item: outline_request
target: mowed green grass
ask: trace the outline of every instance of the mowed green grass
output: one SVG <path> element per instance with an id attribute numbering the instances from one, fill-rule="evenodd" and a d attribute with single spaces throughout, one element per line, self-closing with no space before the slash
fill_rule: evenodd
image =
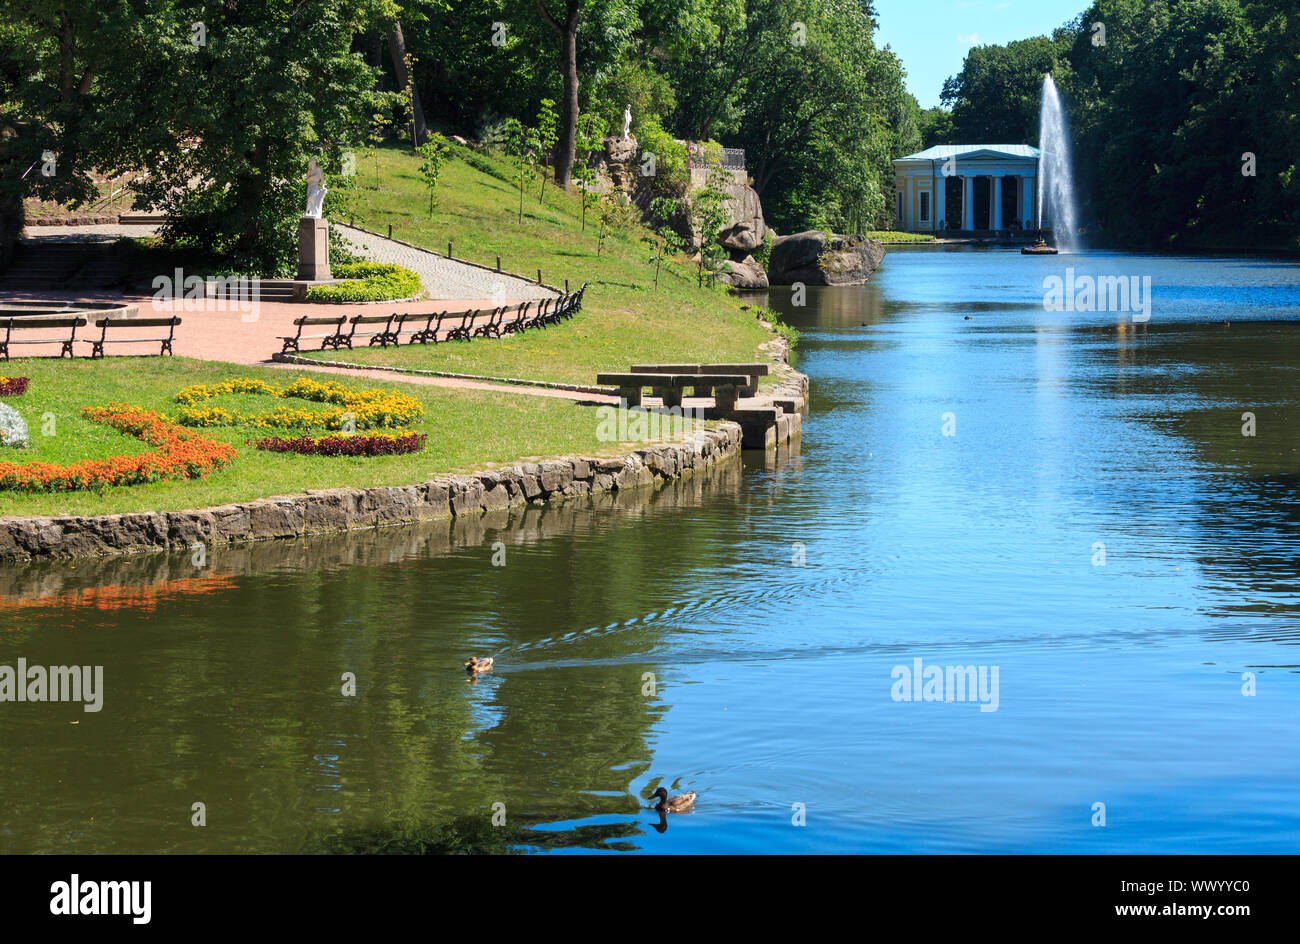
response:
<path id="1" fill-rule="evenodd" d="M 519 187 L 457 159 L 449 160 L 438 186 L 438 206 L 430 219 L 427 192 L 417 172 L 419 158 L 395 149 L 378 150 L 380 187 L 375 189 L 374 150 L 358 153 L 358 177 L 347 197 L 352 207 L 333 210 L 346 223 L 355 211 L 356 225 L 381 234 L 393 223 L 393 237 L 444 254 L 452 241 L 455 257 L 494 267 L 499 253 L 503 269 L 535 279 L 539 267 L 545 282 L 562 287 L 566 278 L 573 290 L 587 282 L 583 311 L 561 325 L 499 339 L 312 354 L 319 358 L 499 377 L 591 384 L 600 370 L 624 370 L 634 362 L 750 362 L 758 344 L 772 337 L 741 304 L 718 287 L 697 288 L 694 266 L 684 257 L 664 262 L 656 291 L 651 249 L 641 241 L 648 231 L 638 226 L 628 234 L 610 233 L 599 257 L 597 210 L 588 208 L 586 232 L 581 229 L 581 196 L 546 186 L 543 204 L 538 201 L 539 179 L 534 179 L 525 194 L 523 223 L 519 223 Z M 503 176 L 511 174 L 510 165 L 497 157 L 477 157 Z"/>
<path id="2" fill-rule="evenodd" d="M 313 371 L 305 375 L 367 388 L 398 389 L 419 399 L 426 413 L 410 430 L 429 434 L 424 452 L 411 455 L 378 457 L 320 457 L 258 451 L 251 442 L 262 435 L 295 435 L 294 431 L 260 432 L 244 427 L 213 427 L 200 433 L 233 444 L 240 456 L 230 467 L 201 480 L 170 481 L 109 489 L 105 492 L 21 493 L 0 490 L 0 515 L 93 514 L 197 508 L 321 488 L 348 486 L 409 485 L 442 473 L 471 470 L 525 458 L 572 453 L 601 454 L 612 449 L 598 441 L 596 409 L 563 399 L 503 393 L 457 390 L 434 386 L 332 376 Z M 0 362 L 0 376 L 28 376 L 32 382 L 26 395 L 0 399 L 20 413 L 28 425 L 33 444 L 27 449 L 0 448 L 0 461 L 70 464 L 84 459 L 141 453 L 148 448 L 143 442 L 82 418 L 79 409 L 119 401 L 174 417 L 179 406 L 173 396 L 184 386 L 236 377 L 258 377 L 283 387 L 300 374 L 286 370 L 224 364 L 181 358 L 118 357 L 98 361 L 35 359 Z M 215 405 L 270 409 L 280 404 L 322 410 L 324 403 L 242 395 L 208 401 Z"/>

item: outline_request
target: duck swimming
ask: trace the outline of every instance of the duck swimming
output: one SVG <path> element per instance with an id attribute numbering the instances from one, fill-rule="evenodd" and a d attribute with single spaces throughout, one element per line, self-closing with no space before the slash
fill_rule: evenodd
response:
<path id="1" fill-rule="evenodd" d="M 696 792 L 689 792 L 680 795 L 669 797 L 666 789 L 660 786 L 651 797 L 659 799 L 654 808 L 660 812 L 684 813 L 691 809 L 697 796 Z"/>
<path id="2" fill-rule="evenodd" d="M 494 663 L 494 659 L 490 657 L 481 658 L 477 657 L 472 657 L 464 663 L 465 670 L 469 675 L 474 676 L 490 671 L 493 667 Z"/>

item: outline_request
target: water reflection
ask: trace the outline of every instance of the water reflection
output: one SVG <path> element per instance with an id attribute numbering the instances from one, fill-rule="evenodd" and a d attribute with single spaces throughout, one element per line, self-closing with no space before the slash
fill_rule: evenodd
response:
<path id="1" fill-rule="evenodd" d="M 1300 266 L 1267 261 L 1094 254 L 1070 257 L 1079 272 L 1150 275 L 1155 302 L 1146 324 L 1115 313 L 1044 312 L 1041 281 L 1060 263 L 993 251 L 894 252 L 864 288 L 809 291 L 803 309 L 778 290 L 767 299 L 802 331 L 800 367 L 812 376 L 812 408 L 799 454 L 754 457 L 653 495 L 627 495 L 489 518 L 209 551 L 202 571 L 184 554 L 3 569 L 0 578 L 0 663 L 104 664 L 105 710 L 94 716 L 73 705 L 0 704 L 0 738 L 16 762 L 1 771 L 0 851 L 652 852 L 897 851 L 1277 852 L 1300 842 L 1300 642 L 1298 325 Z M 1000 707 L 893 701 L 891 669 L 913 662 L 1000 668 Z M 661 821 L 645 800 L 658 785 L 700 794 L 692 814 Z M 468 685 L 461 663 L 471 655 L 495 655 L 494 670 Z M 192 803 L 207 803 L 208 827 L 190 826 Z M 1111 810 L 1106 830 L 1090 825 L 1094 802 Z M 350 671 L 358 694 L 341 694 Z"/>

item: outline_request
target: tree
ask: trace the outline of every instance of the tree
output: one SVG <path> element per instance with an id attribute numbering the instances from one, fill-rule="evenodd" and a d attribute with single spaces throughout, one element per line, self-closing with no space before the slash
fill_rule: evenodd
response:
<path id="1" fill-rule="evenodd" d="M 926 149 L 934 145 L 958 143 L 954 130 L 952 113 L 944 108 L 937 106 L 932 108 L 922 110 L 918 129 L 922 138 L 921 149 Z"/>
<path id="2" fill-rule="evenodd" d="M 657 292 L 661 264 L 665 255 L 675 255 L 684 249 L 685 242 L 672 226 L 671 221 L 677 211 L 678 203 L 675 199 L 668 197 L 656 197 L 650 202 L 649 213 L 652 226 L 651 233 L 645 240 L 652 246 L 653 253 L 651 260 L 655 265 L 655 288 Z"/>
<path id="3" fill-rule="evenodd" d="M 599 116 L 587 114 L 580 123 L 580 133 L 577 144 L 577 153 L 582 159 L 576 163 L 574 175 L 578 178 L 581 184 L 582 218 L 582 231 L 585 232 L 587 210 L 592 202 L 591 187 L 596 181 L 595 171 L 590 167 L 591 156 L 600 146 L 605 133 L 605 122 Z"/>
<path id="4" fill-rule="evenodd" d="M 432 219 L 436 196 L 436 190 L 441 171 L 450 154 L 450 142 L 440 133 L 432 133 L 424 144 L 420 145 L 417 151 L 423 159 L 419 167 L 419 172 L 424 179 L 429 192 L 429 214 Z"/>
<path id="5" fill-rule="evenodd" d="M 961 140 L 974 143 L 1020 143 L 1038 140 L 1038 121 L 1042 79 L 1045 74 L 1058 72 L 1058 56 L 1061 51 L 1049 37 L 1036 37 L 1002 45 L 973 47 L 967 54 L 961 72 L 945 81 L 941 98 L 944 105 L 951 107 L 953 132 Z"/>
<path id="6" fill-rule="evenodd" d="M 522 224 L 524 193 L 529 169 L 537 158 L 538 144 L 535 131 L 513 118 L 506 122 L 506 132 L 505 149 L 515 168 L 515 178 L 519 183 L 520 199 L 518 222 Z"/>
<path id="7" fill-rule="evenodd" d="M 384 130 L 390 123 L 388 117 L 381 112 L 375 112 L 371 117 L 368 138 L 372 145 L 374 153 L 374 164 L 376 175 L 375 190 L 380 189 L 379 162 L 379 150 L 384 140 Z"/>
<path id="8" fill-rule="evenodd" d="M 538 144 L 542 181 L 539 193 L 539 205 L 542 204 L 547 174 L 544 159 L 546 155 L 553 153 L 557 139 L 555 105 L 554 101 L 544 98 L 541 102 L 537 120 L 536 133 Z"/>
<path id="9" fill-rule="evenodd" d="M 350 51 L 352 36 L 363 28 L 363 18 L 348 0 L 304 0 L 292 6 L 276 0 L 243 0 L 236 6 L 208 0 L 195 13 L 206 26 L 206 41 L 160 79 L 150 102 L 170 131 L 155 135 L 125 134 L 123 162 L 147 169 L 136 205 L 160 205 L 169 216 L 162 235 L 171 240 L 191 240 L 220 252 L 232 253 L 265 270 L 290 268 L 295 255 L 294 223 L 303 211 L 307 159 L 316 157 L 327 174 L 339 171 L 343 151 L 365 125 L 368 116 L 390 104 L 391 97 L 373 91 L 373 74 L 361 56 Z"/>
<path id="10" fill-rule="evenodd" d="M 559 135 L 554 157 L 556 185 L 568 190 L 575 158 L 578 120 L 580 112 L 578 57 L 579 31 L 583 22 L 597 22 L 601 52 L 608 61 L 616 61 L 636 26 L 635 0 L 562 0 L 562 12 L 550 12 L 557 0 L 533 0 L 543 22 L 551 27 L 558 40 L 561 78 L 563 87 L 561 102 Z"/>
<path id="11" fill-rule="evenodd" d="M 413 58 L 407 50 L 406 43 L 400 20 L 392 19 L 387 32 L 388 45 L 396 78 L 410 116 L 413 147 L 418 147 L 424 140 L 427 133 L 427 127 L 418 89 L 415 82 Z"/>
<path id="12" fill-rule="evenodd" d="M 710 171 L 705 187 L 691 194 L 689 200 L 689 217 L 693 231 L 698 234 L 699 246 L 697 281 L 702 286 L 705 273 L 715 278 L 728 254 L 718 241 L 718 232 L 725 223 L 727 215 L 724 203 L 728 196 L 726 186 L 730 181 L 730 176 L 716 166 Z"/>

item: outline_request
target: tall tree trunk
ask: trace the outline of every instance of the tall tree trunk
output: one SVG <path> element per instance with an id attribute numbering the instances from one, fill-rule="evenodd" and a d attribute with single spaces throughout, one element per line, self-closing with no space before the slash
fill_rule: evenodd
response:
<path id="1" fill-rule="evenodd" d="M 377 71 L 375 82 L 375 91 L 380 91 L 382 87 L 382 74 L 381 70 L 382 66 L 383 38 L 383 31 L 373 30 L 369 36 L 368 65 Z"/>
<path id="2" fill-rule="evenodd" d="M 565 20 L 562 24 L 548 11 L 543 0 L 535 0 L 542 19 L 556 31 L 560 41 L 560 58 L 564 89 L 559 134 L 553 158 L 556 185 L 569 191 L 576 150 L 576 127 L 579 115 L 579 79 L 577 65 L 577 33 L 581 18 L 582 0 L 565 0 Z"/>
<path id="3" fill-rule="evenodd" d="M 423 143 L 427 135 L 427 127 L 418 92 L 414 84 L 414 77 L 407 68 L 405 59 L 407 52 L 400 21 L 394 20 L 387 34 L 389 49 L 398 83 L 401 89 L 409 88 L 411 92 L 415 128 L 414 135 L 414 142 L 417 147 Z"/>

